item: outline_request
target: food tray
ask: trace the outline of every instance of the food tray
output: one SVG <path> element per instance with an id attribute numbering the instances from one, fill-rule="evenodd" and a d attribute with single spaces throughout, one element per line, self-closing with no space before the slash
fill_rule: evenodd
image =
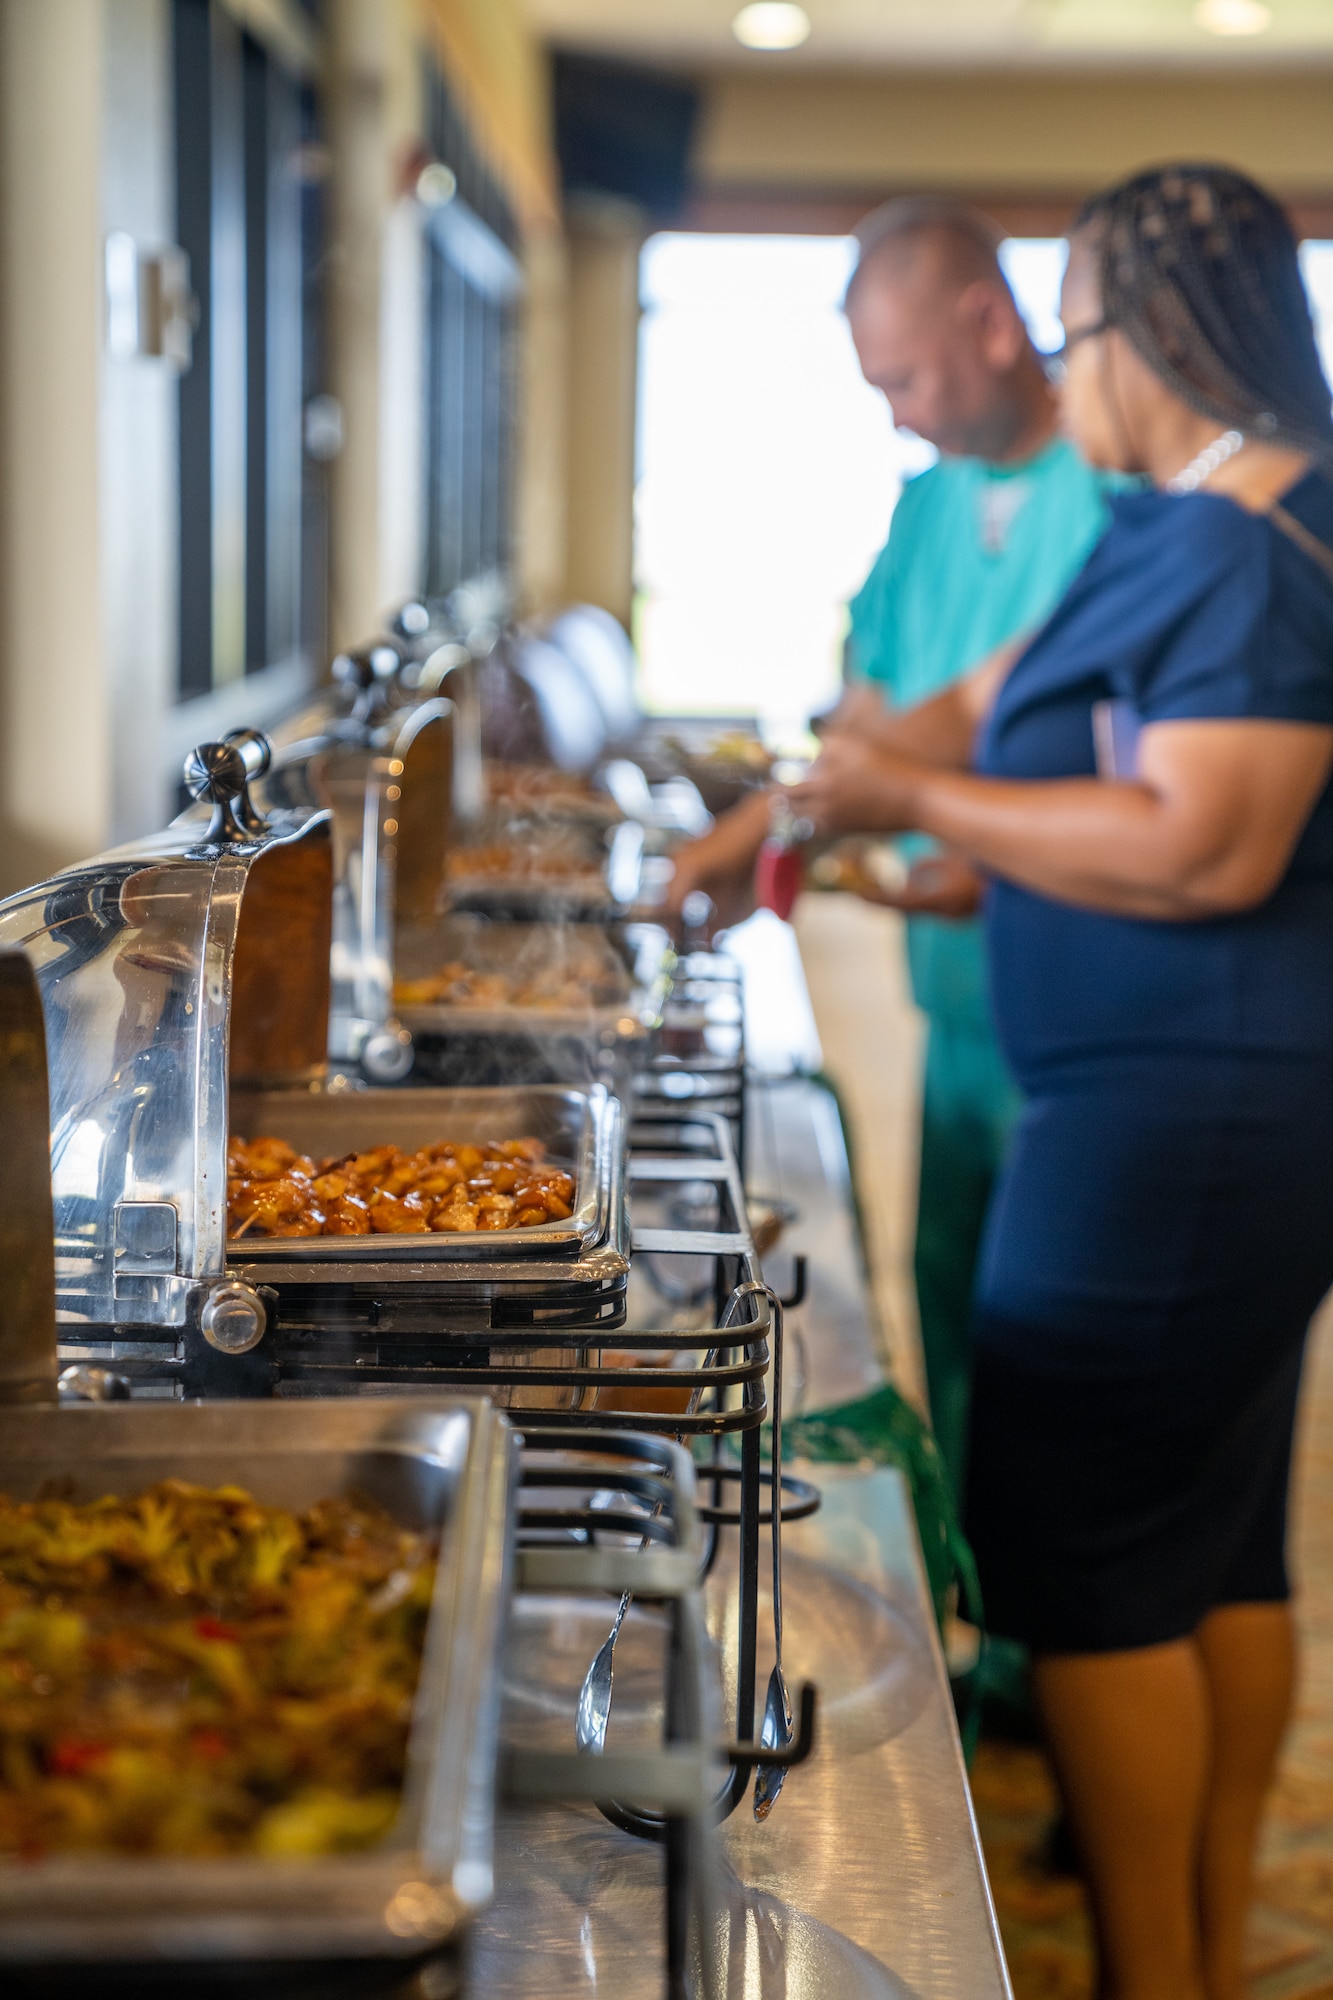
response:
<path id="1" fill-rule="evenodd" d="M 513 920 L 610 921 L 625 914 L 639 896 L 643 867 L 644 833 L 638 822 L 621 822 L 602 840 L 592 838 L 588 828 L 572 821 L 558 829 L 570 837 L 571 852 L 585 846 L 590 866 L 577 872 L 548 874 L 464 872 L 462 854 L 457 856 L 444 894 L 449 908 L 459 911 L 479 911 Z M 531 827 L 510 815 L 496 836 L 516 846 L 525 839 L 539 842 L 546 819 Z M 479 848 L 488 844 L 483 832 L 478 841 Z"/>
<path id="2" fill-rule="evenodd" d="M 0 1975 L 11 1992 L 25 1969 L 44 1992 L 104 1985 L 112 1968 L 142 1970 L 148 1989 L 186 1990 L 181 1982 L 229 1970 L 245 1988 L 277 1963 L 302 1967 L 410 1963 L 447 1946 L 491 1893 L 498 1645 L 509 1577 L 514 1472 L 513 1439 L 503 1420 L 482 1400 L 443 1396 L 429 1401 L 355 1400 L 310 1404 L 300 1418 L 277 1404 L 154 1405 L 129 1403 L 0 1411 L 0 1479 L 10 1494 L 31 1497 L 55 1480 L 78 1499 L 128 1492 L 169 1476 L 204 1484 L 242 1483 L 267 1503 L 297 1508 L 354 1490 L 381 1502 L 403 1526 L 441 1534 L 437 1578 L 409 1745 L 408 1773 L 398 1820 L 389 1839 L 364 1853 L 282 1862 L 242 1855 L 202 1860 L 68 1855 L 0 1864 Z"/>
<path id="3" fill-rule="evenodd" d="M 464 1142 L 534 1136 L 576 1176 L 575 1207 L 570 1219 L 506 1230 L 393 1236 L 232 1239 L 228 1242 L 228 1266 L 319 1268 L 326 1280 L 364 1275 L 367 1265 L 425 1276 L 441 1266 L 574 1258 L 606 1242 L 615 1233 L 613 1155 L 623 1144 L 620 1106 L 600 1085 L 583 1090 L 537 1087 L 282 1090 L 236 1087 L 231 1092 L 231 1130 L 252 1139 L 266 1133 L 318 1158 L 391 1143 L 410 1149 L 446 1139 Z"/>
<path id="4" fill-rule="evenodd" d="M 605 1080 L 623 1092 L 656 1051 L 671 990 L 676 955 L 667 932 L 655 924 L 565 925 L 490 920 L 478 914 L 457 914 L 427 938 L 414 940 L 405 962 L 412 970 L 459 960 L 478 972 L 533 979 L 587 962 L 607 971 L 601 998 L 579 1007 L 529 1004 L 477 1006 L 445 1002 L 398 1002 L 398 1020 L 414 1037 L 417 1076 L 436 1082 Z"/>

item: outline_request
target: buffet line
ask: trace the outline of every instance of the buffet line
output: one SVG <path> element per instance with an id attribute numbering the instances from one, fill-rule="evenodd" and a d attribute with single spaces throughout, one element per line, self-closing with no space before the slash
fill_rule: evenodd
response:
<path id="1" fill-rule="evenodd" d="M 710 759 L 633 718 L 597 627 L 509 655 L 408 606 L 390 634 L 337 660 L 331 685 L 269 736 L 242 729 L 186 760 L 190 807 L 162 831 L 64 871 L 0 904 L 0 1117 L 4 1117 L 0 1451 L 0 1959 L 8 1991 L 178 1991 L 180 1981 L 280 1995 L 401 1990 L 440 2000 L 467 1988 L 466 1929 L 491 1892 L 496 1798 L 595 1803 L 616 1828 L 661 1846 L 663 1962 L 668 1995 L 717 1993 L 714 1828 L 744 1804 L 762 1822 L 814 1742 L 815 1690 L 788 1688 L 782 1665 L 782 1526 L 817 1509 L 819 1494 L 781 1465 L 783 1302 L 761 1272 L 743 1191 L 746 1052 L 737 968 L 654 916 L 673 842 L 708 821 L 698 777 L 727 789 L 756 774 L 738 752 Z M 499 1729 L 500 1687 L 515 1682 L 515 1605 L 604 1598 L 608 1637 L 586 1667 L 573 1731 Z M 615 1648 L 632 1602 L 660 1645 L 659 1698 L 617 1738 L 613 1704 Z M 726 1716 L 700 1589 L 726 1563 L 737 1572 Z M 759 1711 L 761 1573 L 771 1591 L 774 1653 Z M 570 696 L 576 665 L 600 731 Z"/>

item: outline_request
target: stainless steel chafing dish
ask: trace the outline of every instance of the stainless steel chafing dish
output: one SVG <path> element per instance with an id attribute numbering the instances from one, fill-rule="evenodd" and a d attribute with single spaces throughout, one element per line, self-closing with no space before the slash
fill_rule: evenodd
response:
<path id="1" fill-rule="evenodd" d="M 264 740 L 250 737 L 193 753 L 190 780 L 213 817 L 196 808 L 163 834 L 88 862 L 0 904 L 0 946 L 22 946 L 37 974 L 49 1047 L 57 1300 L 67 1361 L 112 1361 L 163 1386 L 183 1382 L 188 1393 L 271 1394 L 273 1371 L 265 1337 L 285 1315 L 316 1335 L 326 1319 L 377 1326 L 409 1312 L 413 1336 L 478 1334 L 494 1322 L 615 1323 L 629 1263 L 620 1107 L 605 1091 L 492 1092 L 339 1090 L 326 1082 L 333 847 L 329 812 L 296 807 L 261 818 L 249 801 L 246 778 L 264 763 Z M 486 1234 L 227 1242 L 226 1147 L 231 1121 L 250 1138 L 263 1129 L 331 1154 L 359 1145 L 467 1136 L 544 1138 L 576 1171 L 575 1212 L 568 1223 Z"/>
<path id="2" fill-rule="evenodd" d="M 451 702 L 438 696 L 395 707 L 391 698 L 402 661 L 400 652 L 386 642 L 336 660 L 334 685 L 273 733 L 271 765 L 257 777 L 256 800 L 261 809 L 330 810 L 333 830 L 334 887 L 329 1055 L 337 1063 L 356 1065 L 374 1082 L 397 1082 L 412 1069 L 412 1046 L 394 1016 L 392 988 L 397 926 L 429 920 L 441 905 L 463 733 Z"/>
<path id="3" fill-rule="evenodd" d="M 657 1046 L 677 958 L 668 934 L 656 925 L 558 925 L 491 920 L 477 913 L 459 913 L 439 924 L 401 937 L 397 989 L 398 1017 L 414 1038 L 418 1073 L 439 1082 L 529 1079 L 535 1081 L 605 1079 L 624 1093 Z M 466 969 L 451 980 L 448 997 L 427 997 L 446 967 Z"/>
<path id="4" fill-rule="evenodd" d="M 328 813 L 300 811 L 259 822 L 248 803 L 245 778 L 261 754 L 252 744 L 207 746 L 190 760 L 195 782 L 213 808 L 212 821 L 192 811 L 164 832 L 83 863 L 0 903 L 0 946 L 21 947 L 35 970 L 45 1016 L 50 1078 L 51 1164 L 57 1250 L 57 1299 L 63 1318 L 90 1324 L 176 1327 L 224 1277 L 228 1081 L 315 1082 L 326 1068 L 332 861 Z"/>
<path id="5" fill-rule="evenodd" d="M 533 807 L 522 811 L 510 806 L 489 806 L 469 826 L 466 846 L 454 848 L 449 857 L 447 903 L 452 910 L 469 910 L 518 921 L 606 922 L 624 918 L 639 896 L 643 874 L 644 832 L 639 822 L 624 820 L 610 827 Z"/>
<path id="6" fill-rule="evenodd" d="M 298 1425 L 281 1405 L 102 1405 L 0 1411 L 0 1481 L 11 1496 L 32 1497 L 54 1480 L 75 1500 L 129 1492 L 169 1476 L 209 1485 L 240 1482 L 264 1502 L 299 1509 L 355 1490 L 380 1502 L 405 1526 L 439 1535 L 438 1575 L 410 1736 L 408 1772 L 396 1825 L 385 1842 L 363 1853 L 280 1863 L 261 1857 L 166 1859 L 74 1854 L 0 1863 L 0 1981 L 40 1970 L 43 1992 L 93 1973 L 104 1982 L 116 1965 L 138 1970 L 146 1982 L 201 1973 L 253 1980 L 286 1964 L 323 1965 L 325 1982 L 341 1967 L 409 1963 L 450 1945 L 491 1892 L 499 1645 L 512 1537 L 513 1434 L 485 1401 L 461 1399 L 431 1401 L 335 1401 L 307 1406 Z"/>

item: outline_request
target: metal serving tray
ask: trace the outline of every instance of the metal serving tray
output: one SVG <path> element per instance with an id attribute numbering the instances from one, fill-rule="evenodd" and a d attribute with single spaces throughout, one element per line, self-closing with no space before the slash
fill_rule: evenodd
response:
<path id="1" fill-rule="evenodd" d="M 491 1894 L 498 1646 L 509 1581 L 515 1465 L 512 1436 L 503 1419 L 479 1399 L 441 1397 L 430 1401 L 354 1400 L 305 1404 L 298 1419 L 280 1404 L 117 1404 L 0 1411 L 0 1485 L 24 1498 L 52 1485 L 88 1500 L 174 1476 L 203 1484 L 242 1483 L 267 1503 L 297 1508 L 354 1490 L 379 1500 L 404 1526 L 440 1533 L 439 1566 L 411 1733 L 408 1769 L 398 1821 L 386 1841 L 362 1854 L 284 1861 L 246 1857 L 174 1860 L 69 1854 L 0 1865 L 0 1984 L 40 1971 L 43 1993 L 86 1973 L 100 1984 L 113 1966 L 144 1968 L 156 1984 L 173 1964 L 183 1981 L 198 1973 L 256 1974 L 274 1964 L 410 1962 L 447 1945 Z"/>
<path id="2" fill-rule="evenodd" d="M 612 1155 L 624 1145 L 620 1105 L 599 1085 L 582 1091 L 550 1085 L 525 1087 L 314 1090 L 308 1091 L 234 1087 L 231 1094 L 231 1130 L 251 1138 L 269 1133 L 318 1158 L 391 1143 L 412 1149 L 443 1139 L 471 1142 L 536 1137 L 576 1175 L 576 1204 L 571 1219 L 507 1230 L 394 1236 L 232 1239 L 227 1244 L 228 1265 L 318 1267 L 325 1278 L 364 1276 L 366 1266 L 409 1267 L 423 1277 L 441 1265 L 514 1264 L 529 1258 L 575 1258 L 614 1235 Z"/>
<path id="3" fill-rule="evenodd" d="M 571 821 L 566 826 L 576 844 L 585 844 L 600 866 L 586 873 L 540 876 L 452 872 L 444 895 L 450 909 L 478 911 L 515 920 L 607 922 L 624 916 L 639 897 L 643 869 L 644 833 L 639 823 L 624 821 L 612 828 L 604 842 L 591 842 L 588 828 Z M 513 840 L 522 837 L 523 825 L 508 814 L 496 837 Z M 537 824 L 550 824 L 559 816 L 551 815 Z"/>
<path id="4" fill-rule="evenodd" d="M 411 941 L 399 967 L 400 977 L 420 976 L 454 960 L 479 973 L 532 978 L 588 963 L 604 974 L 600 989 L 605 996 L 580 1007 L 525 1005 L 473 1006 L 444 1002 L 400 1002 L 397 1016 L 416 1044 L 417 1073 L 443 1082 L 516 1076 L 571 1081 L 600 1076 L 617 1081 L 632 1077 L 655 1052 L 672 986 L 675 952 L 667 932 L 654 924 L 563 925 L 491 920 L 480 914 L 460 913 Z"/>

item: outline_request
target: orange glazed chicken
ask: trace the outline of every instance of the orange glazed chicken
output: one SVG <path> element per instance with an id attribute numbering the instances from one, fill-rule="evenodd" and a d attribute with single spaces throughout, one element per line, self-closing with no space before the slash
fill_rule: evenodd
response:
<path id="1" fill-rule="evenodd" d="M 262 1137 L 249 1142 L 233 1136 L 228 1149 L 228 1236 L 295 1237 L 503 1230 L 570 1218 L 575 1190 L 574 1176 L 546 1159 L 541 1142 L 528 1138 L 470 1144 L 441 1141 L 409 1154 L 393 1144 L 319 1160 L 300 1154 L 279 1138 Z"/>

